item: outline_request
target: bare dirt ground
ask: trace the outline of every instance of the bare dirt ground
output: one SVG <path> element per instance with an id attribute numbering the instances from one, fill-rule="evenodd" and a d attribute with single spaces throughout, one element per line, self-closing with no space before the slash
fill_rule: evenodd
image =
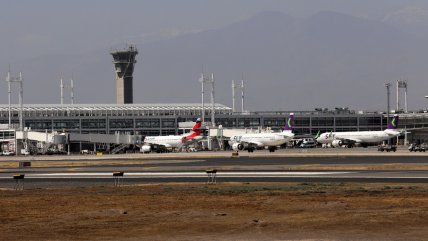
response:
<path id="1" fill-rule="evenodd" d="M 428 236 L 428 184 L 354 184 L 332 183 L 323 184 L 301 183 L 220 183 L 215 185 L 179 183 L 177 184 L 155 184 L 134 186 L 49 189 L 36 189 L 19 191 L 0 189 L 0 240 L 7 240 L 199 240 L 426 240 Z"/>

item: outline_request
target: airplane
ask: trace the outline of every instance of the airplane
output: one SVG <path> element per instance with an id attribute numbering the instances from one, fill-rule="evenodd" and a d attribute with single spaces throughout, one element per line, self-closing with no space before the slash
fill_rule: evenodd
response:
<path id="1" fill-rule="evenodd" d="M 343 132 L 326 132 L 322 134 L 316 139 L 318 143 L 325 144 L 329 144 L 334 147 L 338 147 L 344 145 L 351 147 L 358 144 L 366 148 L 369 143 L 376 143 L 387 140 L 402 134 L 402 132 L 397 130 L 399 115 L 395 114 L 392 120 L 388 125 L 386 130 L 380 131 L 365 131 Z"/>
<path id="2" fill-rule="evenodd" d="M 282 132 L 272 133 L 260 133 L 248 134 L 236 135 L 229 138 L 229 143 L 234 151 L 237 151 L 246 149 L 250 152 L 253 152 L 256 148 L 265 147 L 267 146 L 270 152 L 274 152 L 277 146 L 284 144 L 291 140 L 294 136 L 292 131 L 294 126 L 293 122 L 294 118 L 294 114 L 290 112 L 290 116 Z"/>
<path id="3" fill-rule="evenodd" d="M 145 136 L 143 145 L 140 151 L 144 153 L 149 152 L 153 150 L 160 152 L 163 150 L 174 149 L 193 143 L 202 139 L 201 133 L 205 130 L 201 129 L 202 123 L 200 118 L 198 118 L 190 133 L 186 133 L 182 135 L 157 136 Z"/>

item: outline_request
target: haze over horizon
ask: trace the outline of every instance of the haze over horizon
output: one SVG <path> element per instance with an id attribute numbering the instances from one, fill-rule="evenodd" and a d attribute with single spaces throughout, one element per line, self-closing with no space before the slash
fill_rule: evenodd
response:
<path id="1" fill-rule="evenodd" d="M 383 83 L 403 78 L 409 80 L 409 109 L 426 109 L 426 84 L 428 53 L 424 43 L 428 40 L 428 2 L 416 0 L 343 1 L 339 0 L 291 0 L 287 1 L 271 0 L 200 1 L 196 0 L 168 1 L 103 1 L 99 0 L 87 1 L 59 2 L 51 0 L 27 1 L 3 1 L 0 11 L 0 32 L 5 33 L 0 46 L 0 104 L 7 104 L 7 85 L 4 80 L 10 63 L 13 75 L 22 70 L 24 77 L 25 103 L 59 103 L 59 80 L 62 74 L 67 83 L 73 72 L 76 87 L 75 94 L 77 103 L 115 103 L 115 86 L 112 59 L 109 53 L 111 48 L 123 47 L 127 43 L 135 43 L 139 51 L 134 78 L 134 103 L 200 103 L 200 85 L 197 81 L 203 65 L 205 74 L 214 72 L 216 76 L 216 102 L 231 106 L 231 79 L 239 80 L 243 72 L 246 83 L 246 108 L 252 111 L 269 110 L 311 110 L 316 107 L 347 107 L 366 110 L 383 110 L 386 104 L 386 93 Z M 13 103 L 17 103 L 17 88 L 14 88 Z M 392 88 L 391 106 L 395 103 L 394 88 Z"/>

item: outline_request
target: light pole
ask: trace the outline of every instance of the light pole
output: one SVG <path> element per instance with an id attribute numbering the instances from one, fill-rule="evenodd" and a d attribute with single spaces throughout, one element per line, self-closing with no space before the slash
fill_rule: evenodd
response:
<path id="1" fill-rule="evenodd" d="M 19 83 L 19 108 L 20 106 L 19 113 L 19 126 L 20 130 L 23 130 L 23 117 L 22 113 L 23 105 L 23 79 L 21 71 L 19 74 L 19 77 L 15 78 L 16 77 L 11 77 L 10 70 L 9 70 L 7 75 L 6 82 L 8 82 L 8 100 L 9 108 L 8 113 L 9 117 L 8 124 L 8 128 L 11 129 L 11 83 Z"/>
<path id="2" fill-rule="evenodd" d="M 202 100 L 202 123 L 206 122 L 205 121 L 204 118 L 205 114 L 204 97 L 204 83 L 208 83 L 212 81 L 207 77 L 204 77 L 204 75 L 202 72 L 200 79 L 199 77 L 199 82 L 201 82 L 202 86 L 201 90 Z"/>
<path id="3" fill-rule="evenodd" d="M 244 112 L 244 81 L 242 78 L 241 83 L 242 84 L 235 84 L 234 80 L 232 80 L 232 111 L 235 112 L 236 112 L 235 103 L 235 89 L 241 89 L 241 112 Z"/>
<path id="4" fill-rule="evenodd" d="M 387 90 L 387 122 L 386 126 L 387 125 L 389 124 L 389 120 L 390 104 L 390 88 L 391 84 L 389 83 L 385 83 L 385 86 Z M 390 139 L 388 139 L 388 146 L 390 143 Z"/>
<path id="5" fill-rule="evenodd" d="M 70 80 L 70 85 L 65 85 L 63 84 L 63 80 L 62 75 L 60 81 L 61 97 L 61 105 L 65 104 L 64 103 L 64 93 L 63 95 L 64 88 L 66 88 L 70 90 L 71 105 L 72 104 L 74 104 L 74 91 L 73 74 L 72 77 Z"/>
<path id="6" fill-rule="evenodd" d="M 214 83 L 215 79 L 214 77 L 214 73 L 212 73 L 211 78 L 211 109 L 211 122 L 213 127 L 215 127 L 215 87 Z"/>

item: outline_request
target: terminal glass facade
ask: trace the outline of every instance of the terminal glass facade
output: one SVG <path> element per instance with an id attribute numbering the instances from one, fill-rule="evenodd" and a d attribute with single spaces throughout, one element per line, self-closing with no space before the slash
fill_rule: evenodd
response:
<path id="1" fill-rule="evenodd" d="M 24 105 L 23 116 L 25 127 L 38 131 L 52 130 L 82 133 L 96 133 L 100 134 L 120 132 L 154 136 L 161 135 L 173 135 L 182 133 L 178 126 L 180 122 L 189 122 L 201 117 L 201 104 L 131 104 L 129 105 Z M 355 113 L 355 111 L 328 111 L 324 109 L 320 111 L 293 111 L 295 118 L 295 135 L 315 135 L 319 132 L 342 131 L 365 131 L 384 130 L 387 125 L 387 119 L 384 114 L 375 112 Z M 290 112 L 270 112 L 232 113 L 231 108 L 216 103 L 215 118 L 216 126 L 221 125 L 225 128 L 269 128 L 275 131 L 281 130 L 285 124 Z M 408 114 L 400 114 L 399 129 L 421 129 L 428 128 L 428 113 L 410 113 Z M 8 106 L 0 104 L 0 124 L 8 124 Z M 12 126 L 16 129 L 19 122 L 18 118 L 19 106 L 13 105 L 11 111 Z M 206 107 L 206 122 L 210 121 L 211 109 Z"/>

